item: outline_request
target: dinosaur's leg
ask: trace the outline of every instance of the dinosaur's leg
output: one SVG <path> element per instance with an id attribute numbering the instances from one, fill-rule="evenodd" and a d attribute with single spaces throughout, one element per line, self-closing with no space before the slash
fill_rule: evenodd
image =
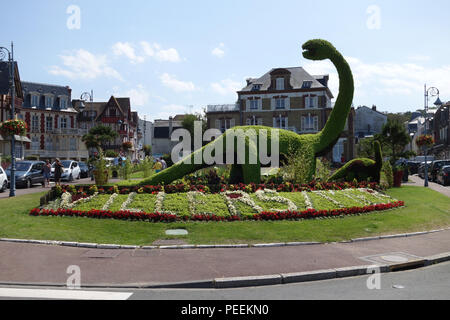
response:
<path id="1" fill-rule="evenodd" d="M 245 184 L 254 183 L 259 184 L 261 180 L 261 165 L 259 164 L 244 164 L 246 165 L 242 165 L 243 179 Z"/>
<path id="2" fill-rule="evenodd" d="M 243 176 L 242 165 L 239 165 L 235 164 L 234 166 L 233 164 L 230 173 L 230 181 L 228 181 L 232 184 L 236 184 L 243 181 Z"/>

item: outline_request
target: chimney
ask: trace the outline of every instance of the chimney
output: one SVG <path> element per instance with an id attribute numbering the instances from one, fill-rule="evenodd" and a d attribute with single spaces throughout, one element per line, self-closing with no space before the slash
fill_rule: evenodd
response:
<path id="1" fill-rule="evenodd" d="M 373 111 L 377 111 L 377 109 L 376 105 L 373 105 L 372 108 Z"/>
<path id="2" fill-rule="evenodd" d="M 248 78 L 247 80 L 246 78 L 247 86 L 251 84 L 252 83 L 252 79 L 250 78 Z"/>
<path id="3" fill-rule="evenodd" d="M 68 86 L 66 86 L 67 90 L 68 90 L 69 98 L 70 100 L 71 98 L 72 89 Z"/>
<path id="4" fill-rule="evenodd" d="M 169 119 L 169 140 L 172 134 L 173 126 L 173 117 L 170 116 Z"/>

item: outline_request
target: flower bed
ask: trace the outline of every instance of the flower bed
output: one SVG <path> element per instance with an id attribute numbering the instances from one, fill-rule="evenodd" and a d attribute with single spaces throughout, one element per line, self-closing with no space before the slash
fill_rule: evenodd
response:
<path id="1" fill-rule="evenodd" d="M 279 192 L 273 189 L 259 189 L 254 193 L 237 190 L 230 190 L 217 193 L 209 193 L 205 190 L 201 191 L 197 190 L 179 193 L 167 193 L 162 186 L 160 191 L 153 189 L 151 193 L 144 193 L 134 192 L 132 187 L 126 194 L 124 189 L 113 188 L 113 194 L 101 193 L 102 188 L 89 188 L 89 192 L 85 194 L 84 189 L 77 189 L 72 186 L 65 191 L 64 187 L 60 196 L 46 205 L 32 210 L 30 214 L 34 216 L 67 216 L 147 221 L 155 222 L 200 221 L 283 220 L 313 219 L 314 218 L 344 216 L 370 212 L 381 211 L 404 206 L 404 203 L 370 188 L 358 188 L 357 184 L 354 188 L 335 190 L 294 191 Z"/>

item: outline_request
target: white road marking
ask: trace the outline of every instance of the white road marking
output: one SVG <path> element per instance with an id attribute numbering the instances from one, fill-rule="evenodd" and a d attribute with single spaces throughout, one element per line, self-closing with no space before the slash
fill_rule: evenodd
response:
<path id="1" fill-rule="evenodd" d="M 19 298 L 51 299 L 58 299 L 81 300 L 126 300 L 134 293 L 124 292 L 88 291 L 76 290 L 58 290 L 36 289 L 20 289 L 0 288 L 0 297 Z"/>

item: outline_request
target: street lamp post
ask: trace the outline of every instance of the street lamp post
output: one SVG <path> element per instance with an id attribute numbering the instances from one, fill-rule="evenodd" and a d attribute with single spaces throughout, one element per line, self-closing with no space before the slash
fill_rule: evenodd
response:
<path id="1" fill-rule="evenodd" d="M 86 101 L 87 103 L 88 99 L 91 105 L 92 112 L 93 110 L 93 90 L 90 91 L 92 92 L 85 92 L 81 94 L 80 99 L 81 101 L 85 103 Z M 91 124 L 93 128 L 94 120 L 94 116 L 92 113 L 90 117 L 92 122 Z"/>
<path id="2" fill-rule="evenodd" d="M 436 97 L 437 95 L 437 99 L 435 103 L 434 103 L 436 106 L 442 104 L 442 103 L 439 98 L 439 91 L 437 88 L 433 87 L 427 88 L 426 84 L 425 83 L 424 92 L 424 96 L 425 120 L 425 135 L 429 134 L 428 131 L 429 130 L 428 107 L 429 99 L 432 97 Z M 428 169 L 427 156 L 428 152 L 428 148 L 427 145 L 424 149 L 425 155 L 425 178 L 424 187 L 428 187 L 429 185 Z"/>
<path id="3" fill-rule="evenodd" d="M 3 61 L 8 54 L 9 71 L 10 81 L 9 79 L 10 84 L 11 108 L 11 120 L 14 120 L 15 112 L 15 92 L 16 94 L 15 85 L 15 74 L 14 53 L 14 49 L 12 41 L 10 50 L 5 47 L 0 47 L 0 61 Z M 16 170 L 15 147 L 15 138 L 13 134 L 11 137 L 11 159 L 10 182 L 10 197 L 15 197 L 16 187 L 16 183 L 15 174 Z"/>

